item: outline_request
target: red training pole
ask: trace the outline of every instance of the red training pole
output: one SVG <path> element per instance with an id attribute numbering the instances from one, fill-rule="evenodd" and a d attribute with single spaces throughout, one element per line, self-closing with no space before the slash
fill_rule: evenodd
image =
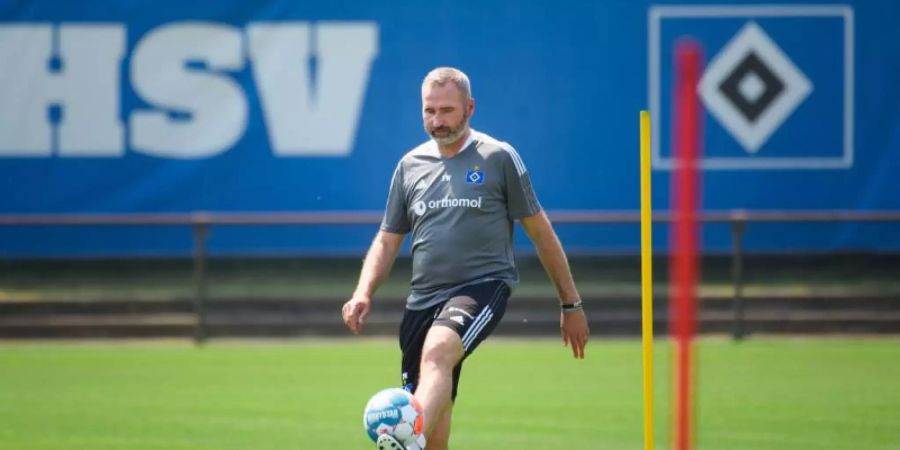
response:
<path id="1" fill-rule="evenodd" d="M 696 217 L 699 198 L 699 183 L 697 165 L 700 142 L 700 107 L 697 95 L 702 56 L 698 43 L 691 41 L 682 41 L 677 44 L 675 67 L 675 97 L 673 105 L 673 138 L 676 166 L 672 179 L 672 202 L 675 218 L 672 230 L 672 246 L 670 270 L 670 313 L 675 355 L 675 381 L 674 430 L 673 449 L 678 450 L 689 450 L 693 448 L 694 376 L 693 365 L 693 339 L 696 332 L 696 318 L 697 310 L 696 291 L 698 279 L 697 262 L 698 229 Z"/>

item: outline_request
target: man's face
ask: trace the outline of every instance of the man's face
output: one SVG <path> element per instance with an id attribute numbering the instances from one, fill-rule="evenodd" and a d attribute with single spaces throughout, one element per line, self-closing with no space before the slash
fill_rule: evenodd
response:
<path id="1" fill-rule="evenodd" d="M 469 118 L 474 108 L 474 100 L 469 100 L 468 104 L 463 100 L 460 90 L 453 82 L 447 82 L 443 86 L 426 84 L 422 89 L 423 119 L 425 131 L 440 145 L 449 145 L 459 140 L 465 133 Z"/>

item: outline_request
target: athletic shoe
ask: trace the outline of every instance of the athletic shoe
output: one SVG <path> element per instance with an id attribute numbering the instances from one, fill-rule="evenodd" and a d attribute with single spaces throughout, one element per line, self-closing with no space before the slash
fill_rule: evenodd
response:
<path id="1" fill-rule="evenodd" d="M 376 442 L 377 450 L 406 450 L 404 446 L 395 438 L 388 434 L 380 434 Z"/>

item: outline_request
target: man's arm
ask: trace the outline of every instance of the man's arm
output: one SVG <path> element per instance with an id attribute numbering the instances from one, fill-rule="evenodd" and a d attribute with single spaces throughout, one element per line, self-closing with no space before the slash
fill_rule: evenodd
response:
<path id="1" fill-rule="evenodd" d="M 343 321 L 354 335 L 360 333 L 370 310 L 371 299 L 379 285 L 388 277 L 394 261 L 399 251 L 405 235 L 383 231 L 378 232 L 365 258 L 356 289 L 353 294 L 352 298 L 343 305 L 342 312 Z"/>
<path id="2" fill-rule="evenodd" d="M 586 317 L 582 308 L 572 306 L 580 304 L 581 300 L 572 277 L 567 259 L 561 244 L 553 229 L 551 224 L 544 211 L 540 211 L 536 214 L 521 219 L 521 223 L 536 249 L 541 262 L 557 290 L 560 301 L 567 309 L 562 309 L 560 319 L 561 333 L 564 343 L 571 346 L 575 358 L 584 358 L 584 352 L 589 336 L 589 330 Z"/>

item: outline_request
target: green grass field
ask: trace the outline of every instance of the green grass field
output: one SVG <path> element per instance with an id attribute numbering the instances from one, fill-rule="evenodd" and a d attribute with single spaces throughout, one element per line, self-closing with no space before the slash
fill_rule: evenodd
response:
<path id="1" fill-rule="evenodd" d="M 0 449 L 172 450 L 181 449 L 373 449 L 361 426 L 362 407 L 371 393 L 397 383 L 398 352 L 393 342 L 381 340 L 216 342 L 199 349 L 185 342 L 0 343 Z M 900 342 L 896 339 L 802 339 L 757 339 L 737 344 L 721 340 L 702 340 L 699 350 L 698 448 L 734 450 L 875 450 L 900 449 Z M 451 445 L 458 450 L 535 449 L 642 449 L 641 359 L 639 341 L 593 341 L 586 361 L 575 361 L 557 341 L 488 340 L 466 364 Z M 657 448 L 667 448 L 669 399 L 669 344 L 657 341 Z"/>

